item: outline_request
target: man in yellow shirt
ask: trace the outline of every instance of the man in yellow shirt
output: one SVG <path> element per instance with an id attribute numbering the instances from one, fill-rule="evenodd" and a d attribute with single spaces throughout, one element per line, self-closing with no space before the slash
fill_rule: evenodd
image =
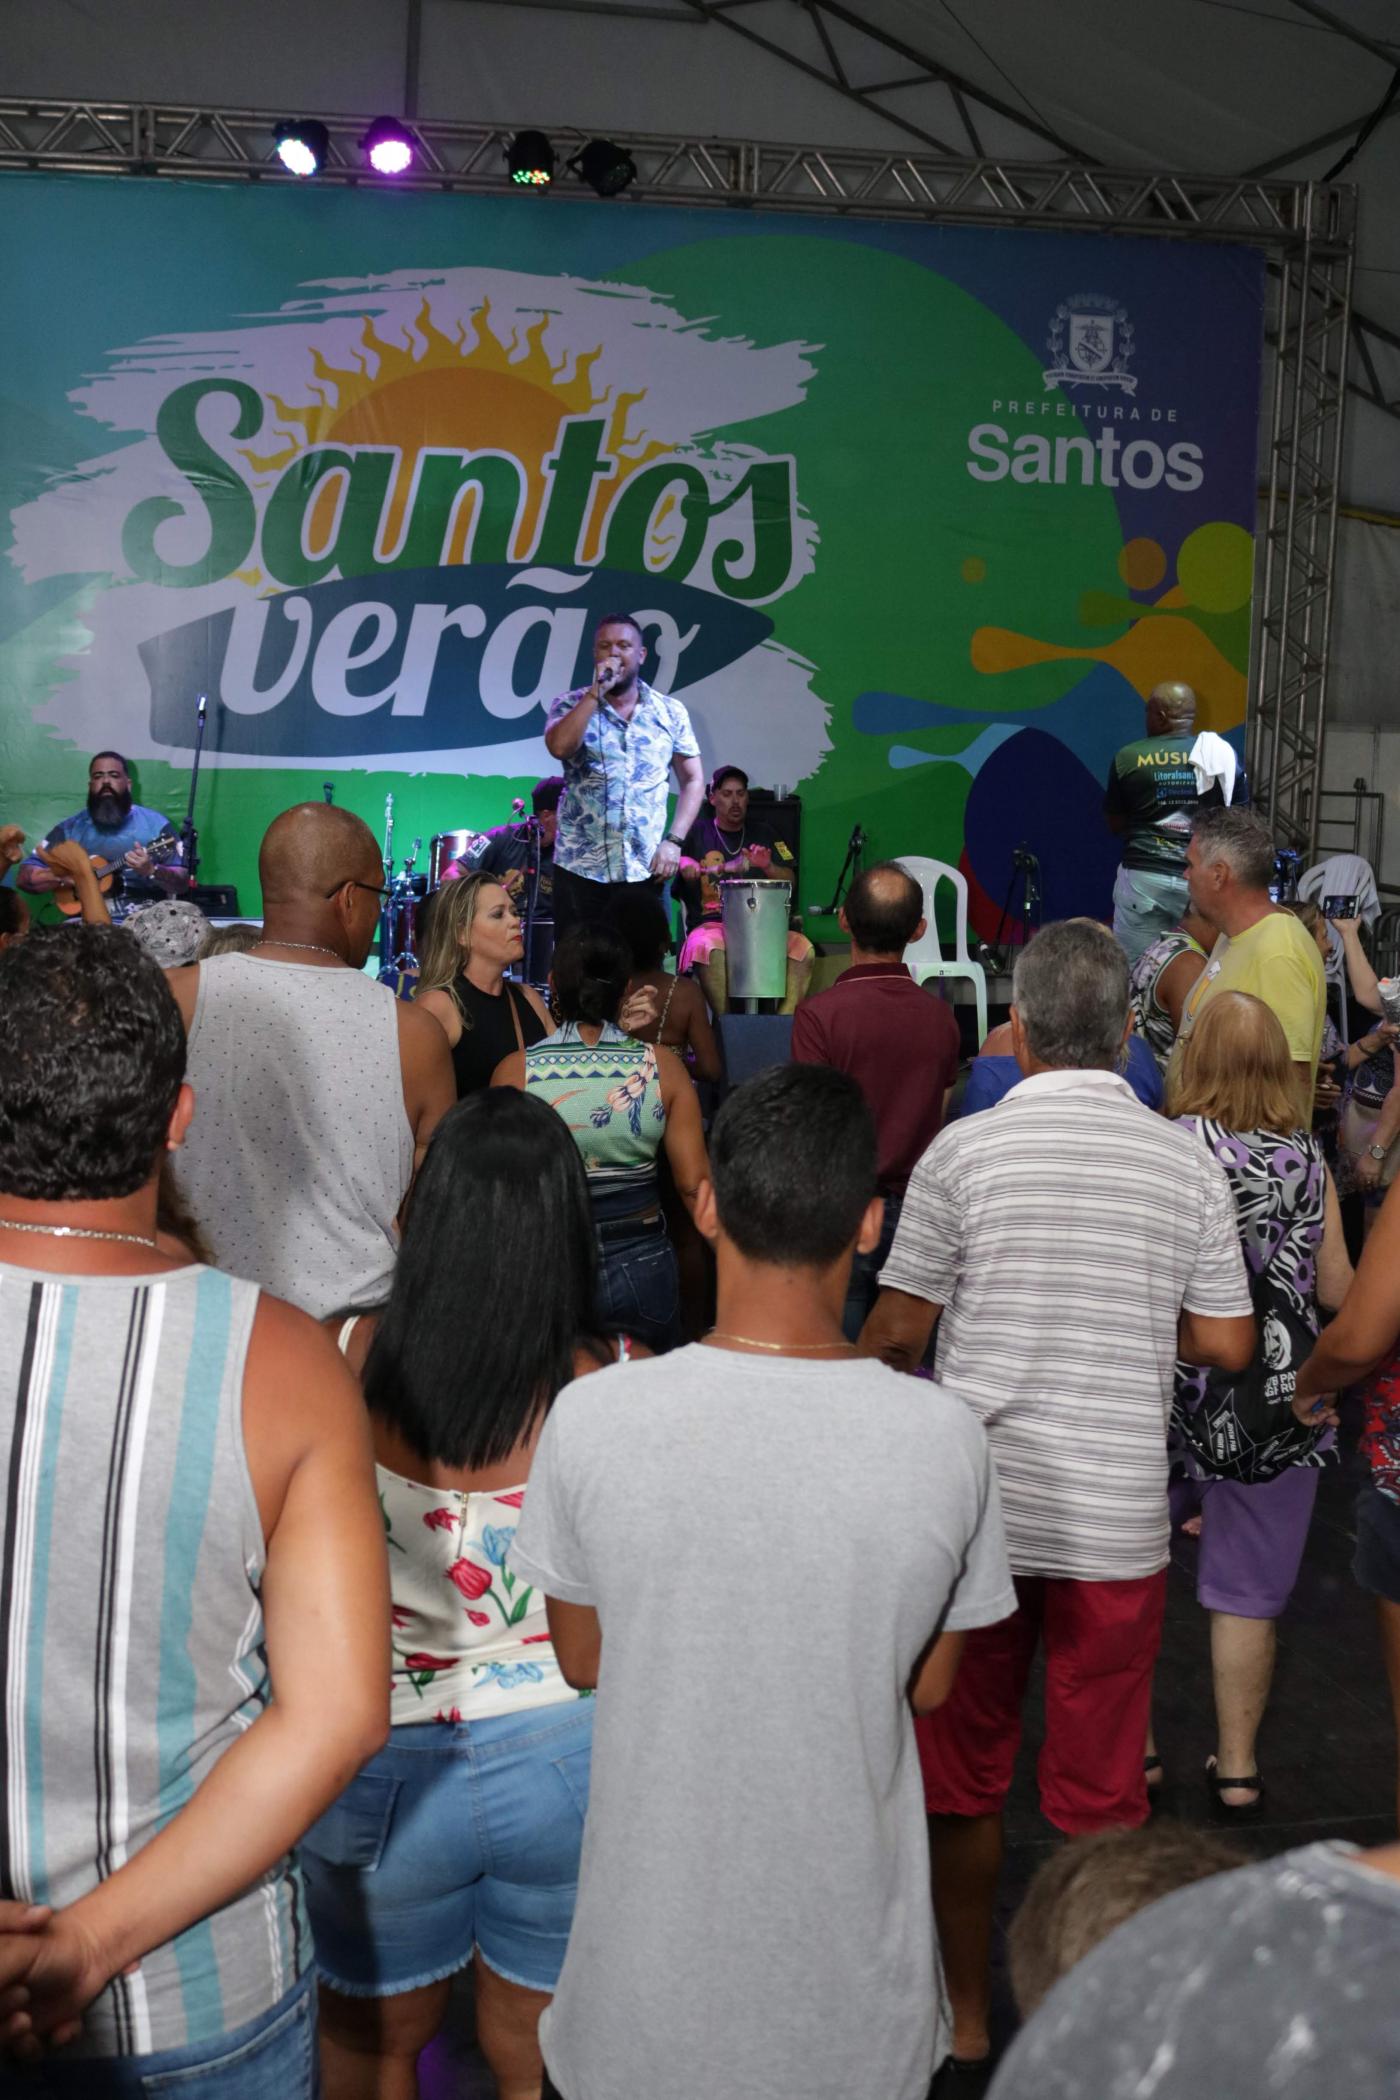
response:
<path id="1" fill-rule="evenodd" d="M 1274 903 L 1269 894 L 1275 855 L 1273 839 L 1263 819 L 1249 809 L 1211 808 L 1197 814 L 1187 855 L 1187 878 L 1193 909 L 1221 933 L 1207 967 L 1187 996 L 1169 1070 L 1174 1072 L 1200 1012 L 1212 997 L 1226 989 L 1254 995 L 1273 1011 L 1283 1028 L 1294 1060 L 1301 1127 L 1310 1128 L 1326 1001 L 1325 973 L 1316 943 L 1297 918 Z"/>

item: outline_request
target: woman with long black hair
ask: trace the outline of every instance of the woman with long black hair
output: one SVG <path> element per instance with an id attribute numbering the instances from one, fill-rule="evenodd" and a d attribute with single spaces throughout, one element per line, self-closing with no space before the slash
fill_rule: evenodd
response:
<path id="1" fill-rule="evenodd" d="M 558 1976 L 572 1914 L 588 1781 L 593 1706 L 564 1683 L 549 1639 L 543 1599 L 505 1566 L 539 1433 L 555 1394 L 570 1381 L 636 1351 L 599 1333 L 595 1314 L 596 1246 L 584 1168 L 563 1122 L 541 1103 L 500 1089 L 463 1099 L 439 1124 L 413 1193 L 390 1300 L 380 1313 L 345 1320 L 340 1345 L 361 1377 L 371 1420 L 392 1587 L 392 1736 L 307 1836 L 302 1854 L 321 1979 L 322 2053 L 328 2100 L 413 2100 L 417 2057 L 443 2024 L 452 1977 L 476 1955 L 476 2027 L 503 2100 L 537 2100 L 542 2074 L 535 2029 Z"/>

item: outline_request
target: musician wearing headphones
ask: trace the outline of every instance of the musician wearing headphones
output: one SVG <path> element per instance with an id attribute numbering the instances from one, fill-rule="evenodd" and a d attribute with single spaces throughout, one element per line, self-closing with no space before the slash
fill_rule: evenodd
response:
<path id="1" fill-rule="evenodd" d="M 559 810 L 554 862 L 555 923 L 559 936 L 576 920 L 611 919 L 616 894 L 640 886 L 652 891 L 676 874 L 685 837 L 699 812 L 705 787 L 698 746 L 686 707 L 654 689 L 639 676 L 647 647 L 638 623 L 629 615 L 610 615 L 600 622 L 594 636 L 595 677 L 591 686 L 561 695 L 550 707 L 544 740 L 552 757 L 562 763 L 566 786 Z M 668 774 L 673 768 L 679 788 L 674 818 L 667 827 Z"/>
<path id="2" fill-rule="evenodd" d="M 137 878 L 150 878 L 157 863 L 147 848 L 159 840 L 171 840 L 171 858 L 174 851 L 172 828 L 163 814 L 135 802 L 126 759 L 115 751 L 98 752 L 89 765 L 87 805 L 54 825 L 39 844 L 46 849 L 69 840 L 108 866 L 127 869 Z M 31 893 L 39 894 L 72 889 L 71 877 L 46 865 L 37 849 L 18 866 L 16 886 Z M 147 884 L 138 900 L 127 891 L 128 903 L 163 894 Z"/>

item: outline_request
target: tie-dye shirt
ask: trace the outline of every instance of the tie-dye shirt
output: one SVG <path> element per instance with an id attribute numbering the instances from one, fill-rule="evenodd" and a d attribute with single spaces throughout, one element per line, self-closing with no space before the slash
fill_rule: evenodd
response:
<path id="1" fill-rule="evenodd" d="M 670 769 L 675 756 L 699 757 L 699 747 L 685 705 L 639 681 L 637 706 L 626 722 L 604 701 L 594 713 L 576 750 L 562 762 L 567 787 L 560 803 L 555 853 L 555 866 L 596 882 L 642 882 L 651 877 L 651 862 L 666 829 Z M 547 728 L 562 720 L 581 700 L 589 688 L 578 688 L 560 696 L 550 706 Z"/>

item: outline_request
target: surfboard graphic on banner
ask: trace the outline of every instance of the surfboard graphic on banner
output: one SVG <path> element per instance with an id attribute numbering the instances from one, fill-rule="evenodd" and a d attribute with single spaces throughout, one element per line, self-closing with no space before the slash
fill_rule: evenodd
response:
<path id="1" fill-rule="evenodd" d="M 52 716 L 77 743 L 112 736 L 137 757 L 189 743 L 189 694 L 203 689 L 215 710 L 214 759 L 320 765 L 329 759 L 501 774 L 532 763 L 542 707 L 590 672 L 592 627 L 611 610 L 633 610 L 647 633 L 653 682 L 693 697 L 721 735 L 729 706 L 766 723 L 770 762 L 810 772 L 826 748 L 825 711 L 803 667 L 773 642 L 768 607 L 811 570 L 815 529 L 800 511 L 794 460 L 750 445 L 701 443 L 707 424 L 742 425 L 800 400 L 813 366 L 800 342 L 766 350 L 709 337 L 649 295 L 574 281 L 459 268 L 424 283 L 416 272 L 337 289 L 264 323 L 138 346 L 75 397 L 85 415 L 148 435 L 88 470 L 80 563 L 126 580 L 92 607 L 93 647 L 56 698 Z M 74 566 L 72 502 L 67 488 L 46 492 L 16 520 L 16 549 L 32 576 Z"/>

